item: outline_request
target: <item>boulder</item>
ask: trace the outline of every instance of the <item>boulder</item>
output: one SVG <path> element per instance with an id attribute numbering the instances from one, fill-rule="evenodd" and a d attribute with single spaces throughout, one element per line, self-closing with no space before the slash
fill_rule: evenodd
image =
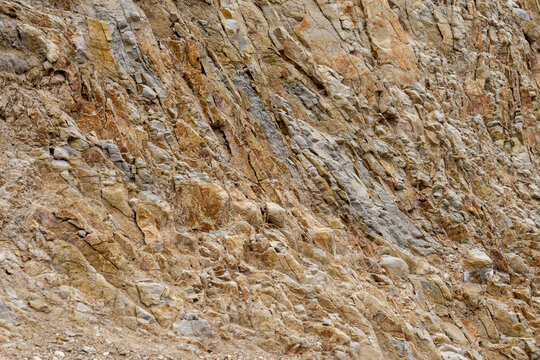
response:
<path id="1" fill-rule="evenodd" d="M 278 227 L 283 227 L 285 223 L 285 211 L 282 207 L 277 204 L 272 202 L 268 202 L 265 207 L 266 211 L 266 221 L 277 226 Z"/>
<path id="2" fill-rule="evenodd" d="M 409 272 L 409 267 L 407 263 L 403 259 L 393 256 L 383 255 L 379 261 L 379 265 L 384 268 L 389 275 L 394 276 L 406 276 Z"/>
<path id="3" fill-rule="evenodd" d="M 173 324 L 173 330 L 179 334 L 180 336 L 184 336 L 200 340 L 206 340 L 212 336 L 212 328 L 208 321 L 201 319 L 195 314 L 184 314 L 181 319 Z"/>

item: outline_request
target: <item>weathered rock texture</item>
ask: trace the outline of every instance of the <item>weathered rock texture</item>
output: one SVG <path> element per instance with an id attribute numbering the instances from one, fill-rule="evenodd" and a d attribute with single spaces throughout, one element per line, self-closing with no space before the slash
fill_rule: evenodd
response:
<path id="1" fill-rule="evenodd" d="M 537 0 L 136 0 L 0 0 L 0 339 L 6 359 L 26 351 L 46 357 L 56 344 L 33 348 L 34 343 L 58 340 L 57 332 L 83 331 L 89 353 L 107 332 L 107 341 L 130 331 L 144 337 L 147 347 L 127 341 L 121 346 L 152 356 L 155 342 L 184 353 L 179 359 L 211 353 L 276 358 L 281 355 L 306 359 L 540 359 L 540 323 L 540 5 Z"/>

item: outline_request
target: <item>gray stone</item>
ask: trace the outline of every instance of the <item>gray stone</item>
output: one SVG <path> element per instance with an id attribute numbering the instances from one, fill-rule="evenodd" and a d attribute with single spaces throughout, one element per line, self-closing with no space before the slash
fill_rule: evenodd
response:
<path id="1" fill-rule="evenodd" d="M 82 351 L 86 353 L 92 353 L 96 352 L 95 348 L 91 346 L 83 346 Z"/>
<path id="2" fill-rule="evenodd" d="M 11 308 L 8 304 L 8 302 L 0 298 L 0 323 L 9 323 L 18 322 L 19 318 L 18 316 Z"/>
<path id="3" fill-rule="evenodd" d="M 124 11 L 127 20 L 133 25 L 136 30 L 138 27 L 137 25 L 140 20 L 140 16 L 137 10 L 133 1 L 129 0 L 121 0 L 120 2 Z"/>
<path id="4" fill-rule="evenodd" d="M 55 147 L 53 151 L 53 157 L 58 160 L 69 160 L 69 154 L 64 148 L 60 147 Z"/>
<path id="5" fill-rule="evenodd" d="M 0 54 L 0 71 L 7 71 L 14 72 L 19 75 L 25 73 L 29 68 L 29 66 L 25 60 L 14 54 L 8 54 Z"/>
<path id="6" fill-rule="evenodd" d="M 203 319 L 199 319 L 197 315 L 186 314 L 178 323 L 178 321 L 173 324 L 173 330 L 181 336 L 183 336 L 200 339 L 206 339 L 212 336 L 212 328 L 208 321 Z"/>
<path id="7" fill-rule="evenodd" d="M 13 305 L 22 310 L 24 310 L 27 308 L 26 303 L 17 296 L 17 294 L 14 289 L 8 286 L 7 285 L 4 289 L 9 299 Z"/>
<path id="8" fill-rule="evenodd" d="M 78 302 L 75 309 L 77 312 L 90 314 L 92 313 L 92 309 L 84 303 Z"/>
<path id="9" fill-rule="evenodd" d="M 286 159 L 290 157 L 282 138 L 278 127 L 262 100 L 253 86 L 247 75 L 237 74 L 232 80 L 235 86 L 246 94 L 250 104 L 248 111 L 250 118 L 255 120 L 262 128 L 269 143 L 272 148 L 274 155 L 280 160 L 287 163 Z"/>
<path id="10" fill-rule="evenodd" d="M 291 84 L 286 84 L 285 87 L 287 91 L 298 97 L 301 101 L 306 107 L 311 109 L 319 103 L 319 100 L 316 94 L 312 92 L 312 91 L 299 81 L 296 81 Z"/>
<path id="11" fill-rule="evenodd" d="M 518 16 L 519 17 L 521 21 L 526 21 L 524 22 L 530 21 L 530 18 L 528 14 L 525 10 L 517 8 L 513 10 L 514 14 Z"/>
<path id="12" fill-rule="evenodd" d="M 122 162 L 124 161 L 121 153 L 117 145 L 111 142 L 105 142 L 102 147 L 106 149 L 109 155 L 109 158 L 114 162 Z"/>
<path id="13" fill-rule="evenodd" d="M 351 342 L 350 345 L 350 347 L 353 352 L 353 353 L 358 354 L 360 353 L 361 347 L 359 343 L 357 342 Z"/>
<path id="14" fill-rule="evenodd" d="M 136 316 L 138 320 L 144 323 L 151 324 L 152 324 L 156 323 L 156 319 L 149 313 L 143 309 L 137 306 L 136 309 Z"/>
<path id="15" fill-rule="evenodd" d="M 150 306 L 158 304 L 161 302 L 161 298 L 165 290 L 165 288 L 162 284 L 154 282 L 139 282 L 136 286 L 138 290 L 141 302 L 147 306 Z"/>
<path id="16" fill-rule="evenodd" d="M 156 92 L 151 88 L 149 86 L 143 85 L 142 89 L 142 93 L 143 97 L 144 97 L 151 100 L 155 99 L 157 96 Z"/>

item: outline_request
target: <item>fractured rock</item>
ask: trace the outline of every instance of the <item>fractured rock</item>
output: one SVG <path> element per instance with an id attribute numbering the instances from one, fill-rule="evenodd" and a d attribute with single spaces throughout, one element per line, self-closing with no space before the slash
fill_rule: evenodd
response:
<path id="1" fill-rule="evenodd" d="M 234 212 L 241 215 L 247 222 L 253 226 L 257 227 L 261 225 L 263 220 L 261 211 L 259 207 L 255 202 L 249 201 L 241 201 L 237 202 L 234 202 L 233 207 Z"/>
<path id="2" fill-rule="evenodd" d="M 508 264 L 512 269 L 512 270 L 519 274 L 529 274 L 531 270 L 530 268 L 522 258 L 518 255 L 513 253 L 511 253 L 507 255 Z"/>
<path id="3" fill-rule="evenodd" d="M 210 350 L 210 357 L 348 359 L 460 359 L 539 358 L 540 319 L 540 220 L 539 129 L 540 109 L 539 18 L 537 0 L 418 1 L 376 0 L 341 1 L 315 0 L 66 1 L 0 0 L 0 352 L 2 358 L 61 358 L 57 345 L 74 357 L 88 349 L 88 356 L 147 358 L 195 358 Z M 78 332 L 63 341 L 55 323 Z"/>
<path id="4" fill-rule="evenodd" d="M 404 276 L 408 275 L 409 271 L 409 267 L 407 263 L 403 259 L 396 257 L 392 256 L 384 255 L 379 262 L 379 265 L 385 269 L 389 275 L 394 276 Z"/>
<path id="5" fill-rule="evenodd" d="M 208 321 L 201 319 L 196 315 L 187 313 L 183 315 L 181 319 L 173 324 L 172 328 L 176 332 L 181 336 L 184 336 L 206 341 L 213 335 L 212 328 Z"/>
<path id="6" fill-rule="evenodd" d="M 161 302 L 161 298 L 164 293 L 165 289 L 163 285 L 159 283 L 153 282 L 148 282 L 144 281 L 142 282 L 138 282 L 136 285 L 142 303 L 148 306 L 156 305 Z"/>
<path id="7" fill-rule="evenodd" d="M 268 202 L 265 206 L 265 209 L 266 221 L 278 227 L 283 227 L 285 224 L 285 211 L 282 207 L 277 204 L 272 202 Z"/>
<path id="8" fill-rule="evenodd" d="M 471 281 L 481 283 L 485 283 L 493 274 L 493 267 L 492 269 L 493 262 L 491 258 L 483 251 L 479 249 L 471 249 L 466 252 L 464 260 L 464 266 L 465 274 L 464 272 L 465 281 Z"/>
<path id="9" fill-rule="evenodd" d="M 133 217 L 134 213 L 130 206 L 128 202 L 128 192 L 126 188 L 120 183 L 102 188 L 101 193 L 103 198 L 113 206 L 123 213 L 124 215 L 129 217 Z"/>

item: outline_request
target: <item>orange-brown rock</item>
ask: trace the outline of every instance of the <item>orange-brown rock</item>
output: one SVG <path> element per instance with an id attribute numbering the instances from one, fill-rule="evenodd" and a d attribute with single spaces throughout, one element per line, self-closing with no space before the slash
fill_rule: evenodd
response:
<path id="1" fill-rule="evenodd" d="M 122 358 L 181 359 L 540 359 L 540 101 L 540 15 L 538 1 L 272 0 L 0 0 L 0 359 Z"/>

